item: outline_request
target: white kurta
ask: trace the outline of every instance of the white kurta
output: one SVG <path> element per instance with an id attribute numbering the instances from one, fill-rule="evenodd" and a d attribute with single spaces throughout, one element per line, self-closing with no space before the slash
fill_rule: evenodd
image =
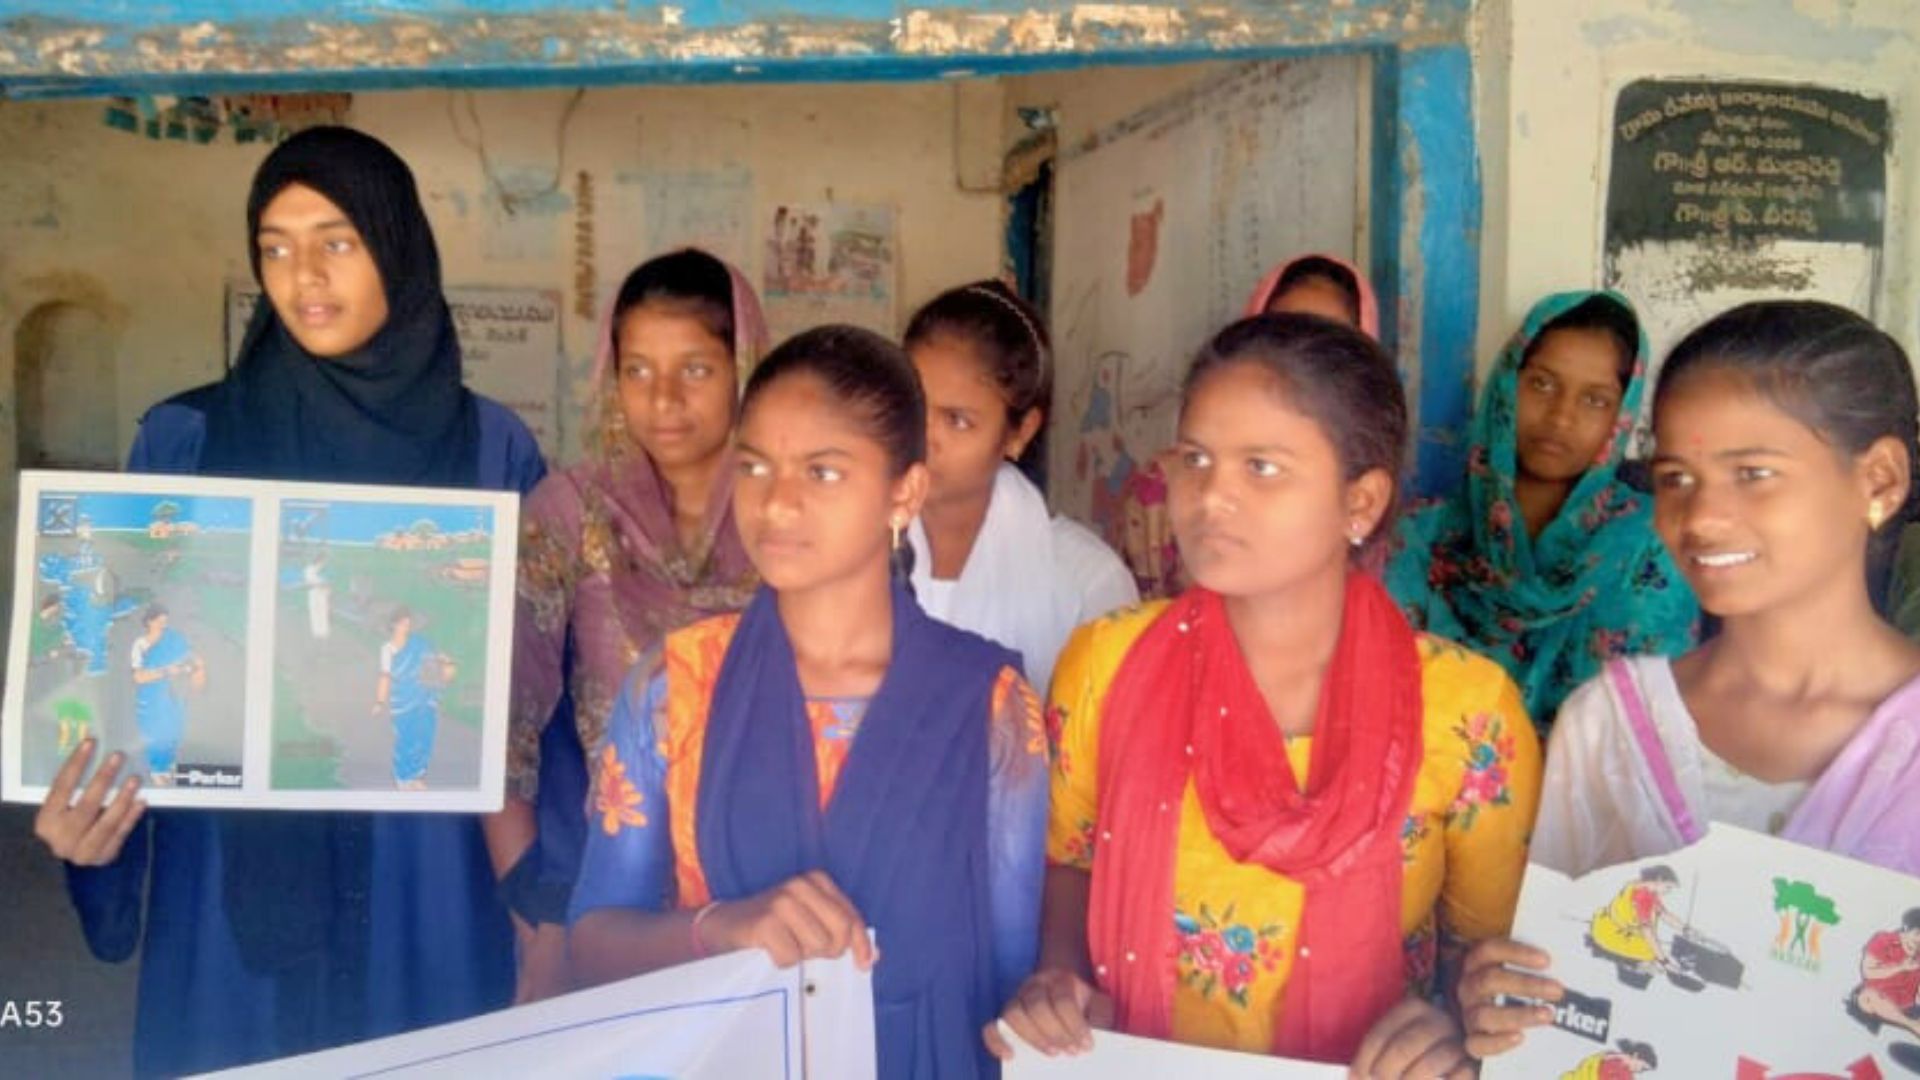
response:
<path id="1" fill-rule="evenodd" d="M 1572 875 L 1632 860 L 1665 854 L 1684 845 L 1666 807 L 1666 799 L 1635 734 L 1619 691 L 1605 671 L 1576 690 L 1560 708 L 1548 747 L 1540 808 L 1530 847 L 1531 860 Z M 1808 791 L 1807 783 L 1769 784 L 1736 771 L 1703 744 L 1698 727 L 1685 704 L 1667 658 L 1642 656 L 1624 662 L 1671 768 L 1678 794 L 1696 823 L 1720 822 L 1777 835 Z"/>
<path id="2" fill-rule="evenodd" d="M 1000 464 L 985 520 L 959 578 L 939 582 L 932 578 L 932 561 L 923 524 L 916 520 L 909 531 L 916 558 L 912 581 L 921 606 L 933 617 L 981 635 L 1022 654 L 1027 679 L 1044 700 L 1057 655 L 1076 626 L 1139 601 L 1134 579 L 1120 558 L 1092 532 L 1076 522 L 1052 516 L 1041 493 L 1012 464 Z"/>

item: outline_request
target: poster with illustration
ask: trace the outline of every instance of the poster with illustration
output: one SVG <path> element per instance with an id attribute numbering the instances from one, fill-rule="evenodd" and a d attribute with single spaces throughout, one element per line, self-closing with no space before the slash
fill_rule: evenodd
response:
<path id="1" fill-rule="evenodd" d="M 275 638 L 288 646 L 277 653 L 273 673 L 272 788 L 313 792 L 470 790 L 480 784 L 482 726 L 489 673 L 485 604 L 496 572 L 494 508 L 467 500 L 449 503 L 289 498 L 281 502 Z M 512 562 L 505 563 L 510 588 Z"/>
<path id="2" fill-rule="evenodd" d="M 0 799 L 41 802 L 64 760 L 90 735 L 100 743 L 94 766 L 118 751 L 151 805 L 475 811 L 498 809 L 502 787 L 518 497 L 499 493 L 134 475 L 27 471 L 21 475 L 14 596 L 4 709 L 0 714 Z"/>
<path id="3" fill-rule="evenodd" d="M 1920 880 L 1749 831 L 1715 824 L 1701 842 L 1673 854 L 1617 866 L 1573 879 L 1536 865 L 1528 869 L 1513 936 L 1548 951 L 1555 958 L 1551 974 L 1568 989 L 1551 1026 L 1531 1031 L 1520 1050 L 1488 1060 L 1481 1075 L 1488 1080 L 1554 1077 L 1563 1080 L 1624 1080 L 1628 1077 L 1726 1077 L 1735 1080 L 1877 1080 L 1920 1075 Z"/>
<path id="4" fill-rule="evenodd" d="M 779 341 L 808 328 L 829 323 L 854 324 L 890 337 L 898 332 L 896 306 L 898 246 L 894 209 L 888 205 L 784 204 L 776 207 L 768 227 L 761 297 L 773 340 Z"/>
<path id="5" fill-rule="evenodd" d="M 124 753 L 126 768 L 152 790 L 231 791 L 241 783 L 245 761 L 244 696 L 250 640 L 246 630 L 253 506 L 248 498 L 192 494 L 175 485 L 149 491 L 107 491 L 68 487 L 22 492 L 8 702 L 7 767 L 26 785 L 45 786 L 84 738 L 94 736 L 105 753 Z"/>

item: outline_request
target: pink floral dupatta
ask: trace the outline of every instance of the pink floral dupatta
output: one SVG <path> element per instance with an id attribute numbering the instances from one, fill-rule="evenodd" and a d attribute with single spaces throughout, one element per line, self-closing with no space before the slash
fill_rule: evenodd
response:
<path id="1" fill-rule="evenodd" d="M 649 458 L 627 433 L 615 389 L 610 301 L 597 344 L 587 459 L 543 482 L 523 504 L 508 768 L 509 793 L 531 801 L 537 794 L 540 738 L 564 689 L 571 689 L 581 745 L 591 752 L 600 742 L 623 679 L 645 653 L 656 648 L 667 633 L 708 616 L 742 609 L 758 581 L 736 532 L 731 511 L 732 468 L 725 468 L 711 493 L 701 543 L 683 551 L 666 486 Z M 728 265 L 732 281 L 733 351 L 740 385 L 768 346 L 768 331 L 758 298 L 743 274 Z"/>

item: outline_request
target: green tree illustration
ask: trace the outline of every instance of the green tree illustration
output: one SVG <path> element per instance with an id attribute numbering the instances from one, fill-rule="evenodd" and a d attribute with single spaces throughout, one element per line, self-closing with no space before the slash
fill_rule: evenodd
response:
<path id="1" fill-rule="evenodd" d="M 1773 881 L 1774 889 L 1773 909 L 1780 915 L 1781 923 L 1775 943 L 1775 948 L 1790 948 L 1818 961 L 1820 928 L 1838 925 L 1840 921 L 1833 899 L 1819 894 L 1812 883 L 1776 877 Z"/>

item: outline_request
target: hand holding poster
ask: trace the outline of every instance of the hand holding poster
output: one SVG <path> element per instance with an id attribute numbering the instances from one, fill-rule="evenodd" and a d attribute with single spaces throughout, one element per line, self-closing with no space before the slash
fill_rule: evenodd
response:
<path id="1" fill-rule="evenodd" d="M 1864 1080 L 1920 1073 L 1920 880 L 1752 832 L 1715 824 L 1700 843 L 1666 856 L 1640 860 L 1572 879 L 1536 864 L 1528 869 L 1513 936 L 1552 954 L 1551 976 L 1567 989 L 1551 1026 L 1532 1030 L 1519 1050 L 1486 1061 L 1483 1078 L 1606 1080 L 1646 1072 L 1675 1077 L 1730 1077 L 1736 1080 Z"/>
<path id="2" fill-rule="evenodd" d="M 209 1075 L 254 1080 L 301 1077 L 379 1076 L 421 1080 L 486 1076 L 655 1080 L 871 1080 L 875 1075 L 871 974 L 857 970 L 850 955 L 778 970 L 761 950 L 748 950 L 699 961 L 530 1005 L 389 1038 Z"/>

